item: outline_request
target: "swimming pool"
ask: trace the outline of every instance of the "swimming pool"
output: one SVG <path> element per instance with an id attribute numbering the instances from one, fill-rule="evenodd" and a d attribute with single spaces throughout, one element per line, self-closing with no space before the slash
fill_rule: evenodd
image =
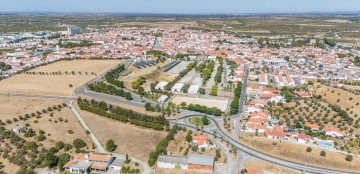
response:
<path id="1" fill-rule="evenodd" d="M 316 143 L 319 144 L 317 145 L 328 147 L 334 147 L 334 146 L 333 142 L 322 141 L 320 141 Z"/>

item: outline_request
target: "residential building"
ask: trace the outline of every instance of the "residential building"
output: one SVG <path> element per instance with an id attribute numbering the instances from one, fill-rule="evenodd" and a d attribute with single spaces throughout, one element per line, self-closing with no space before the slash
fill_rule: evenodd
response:
<path id="1" fill-rule="evenodd" d="M 204 148 L 208 147 L 208 140 L 207 136 L 203 135 L 195 135 L 191 138 L 193 139 L 193 143 L 197 144 L 199 148 L 206 147 Z"/>

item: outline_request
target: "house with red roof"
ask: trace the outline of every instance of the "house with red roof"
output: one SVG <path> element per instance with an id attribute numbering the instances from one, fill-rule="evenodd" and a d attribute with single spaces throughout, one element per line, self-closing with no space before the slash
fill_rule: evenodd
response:
<path id="1" fill-rule="evenodd" d="M 312 130 L 313 131 L 319 131 L 320 129 L 319 125 L 316 123 L 312 124 L 310 123 L 306 123 L 305 126 L 306 127 Z"/>
<path id="2" fill-rule="evenodd" d="M 193 143 L 197 144 L 199 148 L 206 147 L 208 147 L 208 140 L 207 136 L 203 135 L 196 135 L 192 137 L 193 141 Z"/>
<path id="3" fill-rule="evenodd" d="M 296 96 L 304 98 L 310 98 L 311 96 L 312 95 L 305 91 L 295 91 L 293 92 Z"/>
<path id="4" fill-rule="evenodd" d="M 304 144 L 308 143 L 312 143 L 314 140 L 315 139 L 311 136 L 304 134 L 299 133 L 298 135 L 297 142 L 300 143 Z"/>
<path id="5" fill-rule="evenodd" d="M 345 132 L 344 132 L 340 130 L 336 127 L 332 127 L 334 126 L 325 128 L 325 133 L 327 136 L 338 137 L 344 137 L 346 135 Z"/>
<path id="6" fill-rule="evenodd" d="M 267 137 L 267 138 L 274 139 L 285 140 L 286 138 L 286 134 L 283 129 L 283 128 L 279 126 L 275 126 L 271 131 L 271 129 L 267 129 L 265 133 Z"/>
<path id="7" fill-rule="evenodd" d="M 267 127 L 265 125 L 253 123 L 247 123 L 244 131 L 247 132 L 253 132 L 262 133 L 266 131 Z"/>

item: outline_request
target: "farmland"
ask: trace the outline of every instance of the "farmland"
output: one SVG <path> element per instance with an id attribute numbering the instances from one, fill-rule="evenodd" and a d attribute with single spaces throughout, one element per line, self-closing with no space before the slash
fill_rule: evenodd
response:
<path id="1" fill-rule="evenodd" d="M 39 67 L 32 70 L 27 73 L 20 74 L 8 79 L 4 80 L 0 82 L 0 93 L 30 93 L 35 94 L 56 95 L 60 96 L 67 95 L 72 95 L 76 87 L 83 85 L 89 81 L 96 78 L 100 74 L 104 73 L 124 61 L 121 60 L 73 60 L 71 61 L 64 61 L 56 62 L 52 64 L 44 66 Z M 58 74 L 52 74 L 53 72 Z"/>

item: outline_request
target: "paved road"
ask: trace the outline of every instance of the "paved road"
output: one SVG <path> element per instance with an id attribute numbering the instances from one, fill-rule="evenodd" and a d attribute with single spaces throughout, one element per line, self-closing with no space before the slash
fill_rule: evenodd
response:
<path id="1" fill-rule="evenodd" d="M 242 90 L 241 95 L 239 101 L 239 111 L 238 116 L 235 116 L 234 120 L 234 124 L 233 137 L 239 137 L 240 135 L 241 128 L 242 126 L 240 121 L 243 117 L 243 115 L 245 107 L 245 101 L 247 85 L 249 70 L 247 66 L 245 64 L 245 71 L 243 80 L 242 85 Z"/>
<path id="2" fill-rule="evenodd" d="M 99 152 L 102 153 L 106 153 L 106 151 L 100 142 L 96 137 L 92 131 L 85 122 L 81 115 L 80 114 L 77 110 L 73 105 L 72 102 L 74 101 L 69 101 L 68 104 L 71 109 L 81 124 L 85 130 L 87 130 L 91 133 L 89 134 L 91 138 L 95 144 L 98 149 Z"/>
<path id="3" fill-rule="evenodd" d="M 217 121 L 219 119 L 212 117 L 214 116 L 208 116 L 208 117 L 214 124 L 216 128 L 215 130 L 217 136 L 223 137 L 223 139 L 227 141 L 231 144 L 233 145 L 239 150 L 245 153 L 253 156 L 259 159 L 273 163 L 282 166 L 296 170 L 301 171 L 305 171 L 309 173 L 322 174 L 355 174 L 355 172 L 349 172 L 336 170 L 325 168 L 306 165 L 299 163 L 294 162 L 276 157 L 267 154 L 240 143 L 236 140 L 231 137 L 224 132 L 223 131 Z M 195 129 L 196 129 L 196 127 L 182 120 L 195 116 L 193 115 L 188 115 L 186 116 L 181 118 L 175 119 L 169 119 L 170 123 L 188 127 Z M 204 127 L 204 132 L 213 135 L 214 130 L 214 126 L 210 126 L 212 127 Z"/>

